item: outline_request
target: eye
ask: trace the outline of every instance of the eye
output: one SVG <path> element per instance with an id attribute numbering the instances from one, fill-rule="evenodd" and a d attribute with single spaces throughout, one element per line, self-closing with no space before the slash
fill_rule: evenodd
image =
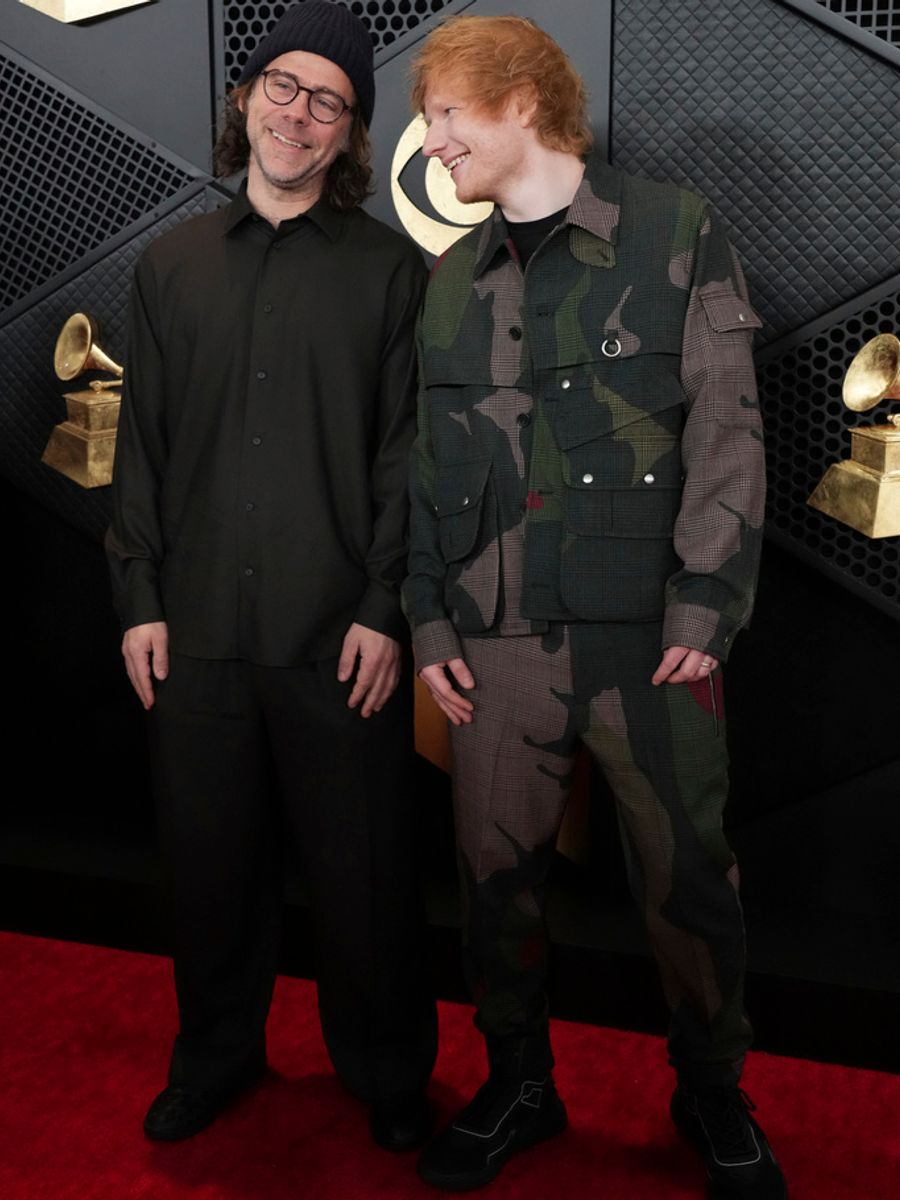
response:
<path id="1" fill-rule="evenodd" d="M 296 92 L 296 88 L 293 81 L 287 76 L 276 73 L 272 73 L 268 76 L 269 90 L 280 96 L 293 96 Z"/>
<path id="2" fill-rule="evenodd" d="M 340 113 L 343 107 L 343 101 L 328 91 L 316 91 L 312 93 L 312 99 L 320 110 L 331 115 L 336 115 Z"/>

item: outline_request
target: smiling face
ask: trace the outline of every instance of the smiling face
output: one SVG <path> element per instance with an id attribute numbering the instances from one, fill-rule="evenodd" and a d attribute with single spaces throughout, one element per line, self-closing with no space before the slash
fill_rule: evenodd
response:
<path id="1" fill-rule="evenodd" d="M 267 98 L 261 78 L 257 78 L 248 97 L 242 103 L 250 149 L 248 169 L 248 196 L 256 208 L 265 214 L 267 204 L 290 202 L 298 213 L 310 207 L 321 195 L 328 170 L 337 157 L 347 149 L 352 116 L 348 110 L 333 124 L 318 123 L 309 113 L 307 92 L 301 91 L 289 105 L 278 105 Z M 304 87 L 329 89 L 351 106 L 356 98 L 349 79 L 342 69 L 326 58 L 303 51 L 290 51 L 268 63 L 267 70 L 280 70 L 293 74 Z"/>
<path id="2" fill-rule="evenodd" d="M 514 194 L 526 172 L 527 147 L 532 140 L 527 131 L 529 118 L 516 97 L 512 97 L 504 110 L 496 116 L 483 111 L 468 97 L 465 88 L 449 86 L 430 89 L 425 96 L 424 115 L 428 130 L 421 150 L 426 157 L 437 157 L 450 172 L 459 202 L 493 201 L 503 207 L 505 201 Z"/>

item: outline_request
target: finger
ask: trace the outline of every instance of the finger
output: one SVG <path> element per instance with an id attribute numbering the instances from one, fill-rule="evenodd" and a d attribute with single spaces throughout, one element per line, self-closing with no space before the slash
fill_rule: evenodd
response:
<path id="1" fill-rule="evenodd" d="M 696 682 L 708 677 L 711 671 L 713 660 L 699 651 L 691 650 L 683 659 L 678 670 L 669 677 L 668 682 L 674 684 L 689 682 Z"/>
<path id="2" fill-rule="evenodd" d="M 370 658 L 360 657 L 359 664 L 355 682 L 348 700 L 348 707 L 352 708 L 356 707 L 369 691 L 377 675 L 378 665 L 377 661 Z"/>
<path id="3" fill-rule="evenodd" d="M 453 700 L 446 699 L 433 690 L 429 689 L 433 700 L 441 710 L 454 725 L 458 726 L 472 722 L 473 718 L 471 707 L 467 710 Z"/>
<path id="4" fill-rule="evenodd" d="M 682 647 L 670 647 L 665 650 L 661 661 L 651 679 L 651 683 L 656 686 L 666 681 L 677 667 L 686 652 Z"/>
<path id="5" fill-rule="evenodd" d="M 158 681 L 166 679 L 169 671 L 168 642 L 166 634 L 156 636 L 152 644 L 152 656 L 153 674 Z"/>
<path id="6" fill-rule="evenodd" d="M 380 712 L 398 686 L 401 674 L 399 664 L 395 661 L 390 661 L 379 674 L 369 691 L 360 715 L 367 717 L 373 712 Z"/>
<path id="7" fill-rule="evenodd" d="M 344 640 L 338 664 L 337 677 L 340 682 L 345 682 L 350 679 L 357 659 L 358 647 L 357 641 L 348 636 Z"/>
<path id="8" fill-rule="evenodd" d="M 454 711 L 462 713 L 470 713 L 474 708 L 473 702 L 458 692 L 447 677 L 442 672 L 437 681 L 430 679 L 426 681 L 439 703 L 452 707 Z"/>
<path id="9" fill-rule="evenodd" d="M 475 681 L 467 665 L 464 660 L 459 658 L 448 661 L 447 666 L 459 686 L 467 689 L 471 689 L 475 687 Z"/>
<path id="10" fill-rule="evenodd" d="M 127 672 L 134 688 L 145 710 L 149 710 L 152 706 L 154 698 L 152 683 L 150 679 L 149 656 L 147 650 L 138 652 L 131 652 L 126 659 Z"/>
<path id="11" fill-rule="evenodd" d="M 433 699 L 438 706 L 455 725 L 472 722 L 473 704 L 453 689 L 441 673 L 441 683 L 439 687 L 434 687 L 429 679 L 425 681 Z"/>

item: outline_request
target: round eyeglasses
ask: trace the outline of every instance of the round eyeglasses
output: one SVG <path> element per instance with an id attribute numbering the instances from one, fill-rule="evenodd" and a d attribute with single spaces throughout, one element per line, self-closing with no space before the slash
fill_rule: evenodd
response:
<path id="1" fill-rule="evenodd" d="M 270 101 L 278 105 L 289 105 L 301 91 L 307 93 L 309 113 L 319 123 L 330 124 L 335 122 L 347 111 L 353 111 L 353 106 L 346 103 L 341 96 L 325 88 L 310 88 L 302 85 L 296 77 L 289 73 L 279 70 L 265 70 L 260 73 L 262 77 L 265 94 Z"/>

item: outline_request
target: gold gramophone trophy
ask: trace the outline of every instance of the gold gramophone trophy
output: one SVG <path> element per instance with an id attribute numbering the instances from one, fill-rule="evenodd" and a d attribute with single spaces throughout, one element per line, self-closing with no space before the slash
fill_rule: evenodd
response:
<path id="1" fill-rule="evenodd" d="M 874 538 L 900 535 L 900 413 L 888 417 L 889 424 L 851 429 L 851 458 L 831 465 L 808 501 L 809 505 Z M 844 381 L 843 398 L 846 407 L 855 412 L 866 412 L 885 399 L 900 399 L 900 339 L 892 334 L 881 334 L 868 342 L 853 359 Z"/>
<path id="2" fill-rule="evenodd" d="M 88 390 L 65 394 L 68 419 L 55 427 L 41 460 L 85 488 L 109 485 L 111 479 L 121 396 L 116 389 L 121 388 L 123 368 L 107 356 L 96 343 L 96 325 L 92 318 L 83 313 L 76 313 L 65 322 L 57 340 L 54 355 L 54 366 L 57 377 L 66 383 L 87 370 L 102 370 L 114 374 L 116 379 L 91 381 Z"/>

